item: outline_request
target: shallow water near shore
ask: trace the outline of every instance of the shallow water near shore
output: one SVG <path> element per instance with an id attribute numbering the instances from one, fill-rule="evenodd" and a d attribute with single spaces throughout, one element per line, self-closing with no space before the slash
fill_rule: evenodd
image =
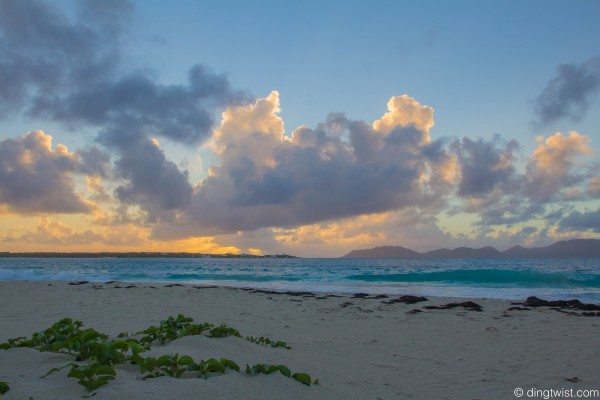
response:
<path id="1" fill-rule="evenodd" d="M 68 280 L 183 283 L 255 288 L 277 290 L 297 290 L 323 292 L 407 294 L 452 297 L 519 299 L 532 295 L 552 299 L 578 298 L 583 301 L 600 303 L 600 259 L 587 258 L 567 259 L 428 259 L 424 260 L 406 259 L 274 259 L 158 258 L 93 258 L 88 259 L 70 258 L 0 258 L 0 280 L 70 281 Z"/>

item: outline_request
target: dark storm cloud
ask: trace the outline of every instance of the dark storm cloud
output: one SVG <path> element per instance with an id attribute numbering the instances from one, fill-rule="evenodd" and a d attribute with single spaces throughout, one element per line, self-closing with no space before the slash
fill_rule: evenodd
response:
<path id="1" fill-rule="evenodd" d="M 116 162 L 116 169 L 129 183 L 117 189 L 117 197 L 122 201 L 128 203 L 135 203 L 143 205 L 152 218 L 162 210 L 171 210 L 184 207 L 189 201 L 192 191 L 188 178 L 187 172 L 181 172 L 174 163 L 166 159 L 163 152 L 157 145 L 147 141 L 143 141 L 135 145 L 136 151 L 122 155 L 121 159 Z"/>
<path id="2" fill-rule="evenodd" d="M 66 16 L 53 6 L 40 1 L 30 0 L 1 0 L 0 5 L 0 85 L 3 89 L 0 93 L 0 112 L 6 113 L 24 111 L 33 115 L 60 100 L 60 96 L 69 90 L 75 90 L 81 85 L 102 82 L 114 73 L 119 57 L 116 38 L 122 30 L 119 29 L 100 29 L 80 21 L 70 21 Z M 107 31 L 114 33 L 107 36 Z"/>
<path id="3" fill-rule="evenodd" d="M 519 144 L 515 141 L 506 142 L 496 135 L 490 140 L 464 138 L 451 144 L 449 151 L 457 155 L 461 173 L 456 193 L 466 200 L 463 210 L 479 216 L 477 226 L 513 225 L 537 218 L 543 218 L 554 223 L 546 215 L 548 205 L 553 204 L 560 207 L 571 201 L 590 199 L 590 191 L 586 189 L 595 170 L 592 163 L 586 163 L 584 157 L 592 155 L 589 137 L 570 131 L 567 135 L 557 133 L 545 139 L 540 137 L 536 148 L 531 156 L 523 158 L 518 152 Z M 520 163 L 525 168 L 516 168 Z"/>
<path id="4" fill-rule="evenodd" d="M 535 102 L 535 111 L 539 120 L 543 124 L 549 124 L 561 119 L 566 118 L 575 121 L 580 120 L 586 113 L 592 100 L 597 93 L 600 87 L 600 56 L 595 56 L 580 64 L 564 64 L 558 66 L 555 77 L 549 81 Z"/>
<path id="5" fill-rule="evenodd" d="M 88 147 L 90 148 L 80 149 L 75 153 L 81 158 L 81 164 L 78 170 L 78 172 L 84 175 L 100 176 L 104 178 L 109 177 L 112 170 L 110 156 L 105 152 L 95 147 Z"/>
<path id="6" fill-rule="evenodd" d="M 51 137 L 40 131 L 35 131 L 14 139 L 7 139 L 0 142 L 0 204 L 8 205 L 10 210 L 24 213 L 47 212 L 70 213 L 88 212 L 91 208 L 75 193 L 75 186 L 72 175 L 84 169 L 92 169 L 96 167 L 83 164 L 78 156 L 71 153 L 63 146 L 51 147 Z M 87 156 L 85 160 L 89 161 L 91 157 Z"/>
<path id="7" fill-rule="evenodd" d="M 138 202 L 149 211 L 157 211 L 157 207 L 173 209 L 186 203 L 191 191 L 187 173 L 168 160 L 163 152 L 152 144 L 150 138 L 158 136 L 189 145 L 196 145 L 208 137 L 214 124 L 213 116 L 216 110 L 228 104 L 245 101 L 247 95 L 233 91 L 226 77 L 215 73 L 200 64 L 189 69 L 187 83 L 168 85 L 158 83 L 155 74 L 150 70 L 126 71 L 121 60 L 123 42 L 127 36 L 133 8 L 131 2 L 112 0 L 90 0 L 77 3 L 80 7 L 79 18 L 71 19 L 50 4 L 34 0 L 0 0 L 0 116 L 12 116 L 18 112 L 27 116 L 54 120 L 76 131 L 82 128 L 100 128 L 98 142 L 118 152 L 121 158 L 116 165 L 118 174 L 127 182 L 116 191 L 120 200 L 128 202 Z M 162 191 L 157 189 L 156 180 L 166 186 Z M 174 199 L 178 194 L 183 196 L 180 202 Z"/>
<path id="8" fill-rule="evenodd" d="M 590 230 L 597 233 L 600 233 L 600 209 L 594 211 L 589 211 L 583 212 L 575 211 L 570 214 L 561 220 L 559 225 L 562 230 Z"/>
<path id="9" fill-rule="evenodd" d="M 453 151 L 458 155 L 461 168 L 461 177 L 458 189 L 458 195 L 465 197 L 480 197 L 499 187 L 505 187 L 510 184 L 515 174 L 513 163 L 519 145 L 514 140 L 504 144 L 497 134 L 491 141 L 481 139 L 473 140 L 466 137 L 459 142 L 455 142 L 452 146 Z"/>
<path id="10" fill-rule="evenodd" d="M 167 237 L 179 234 L 221 233 L 253 230 L 268 226 L 291 227 L 321 221 L 418 206 L 426 213 L 436 209 L 450 191 L 451 183 L 438 178 L 449 157 L 438 142 L 430 143 L 427 130 L 410 121 L 381 132 L 363 121 L 351 121 L 342 114 L 332 114 L 314 129 L 302 127 L 294 131 L 291 139 L 281 138 L 283 123 L 276 114 L 279 108 L 277 95 L 273 94 L 242 110 L 226 112 L 227 122 L 219 128 L 215 139 L 221 161 L 195 190 L 189 206 L 174 224 L 160 225 L 155 232 L 157 236 Z M 407 97 L 399 100 L 409 107 L 413 105 L 414 100 Z M 433 125 L 427 119 L 423 126 Z M 247 121 L 251 121 L 257 126 L 248 126 Z"/>

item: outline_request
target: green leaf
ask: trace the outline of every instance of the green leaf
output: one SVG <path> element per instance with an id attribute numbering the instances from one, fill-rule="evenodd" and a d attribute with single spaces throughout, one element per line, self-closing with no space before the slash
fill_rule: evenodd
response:
<path id="1" fill-rule="evenodd" d="M 182 365 L 190 365 L 194 364 L 194 361 L 192 357 L 190 356 L 184 355 L 186 356 L 182 356 L 179 360 L 179 364 Z"/>
<path id="2" fill-rule="evenodd" d="M 236 371 L 237 372 L 241 371 L 240 370 L 240 368 L 238 364 L 233 361 L 228 359 L 223 358 L 220 360 L 223 365 L 228 368 Z"/>
<path id="3" fill-rule="evenodd" d="M 116 372 L 114 368 L 110 366 L 106 365 L 98 365 L 95 369 L 96 376 L 97 375 L 107 375 L 116 376 Z"/>
<path id="4" fill-rule="evenodd" d="M 104 385 L 109 383 L 110 380 L 115 379 L 112 377 L 109 377 L 105 378 L 101 378 L 90 381 L 78 381 L 78 383 L 85 387 L 90 392 Z"/>
<path id="5" fill-rule="evenodd" d="M 172 357 L 173 356 L 167 355 L 162 355 L 164 356 L 160 356 L 156 361 L 156 364 L 160 366 L 167 366 L 171 363 Z"/>
<path id="6" fill-rule="evenodd" d="M 278 366 L 274 365 L 271 365 L 266 369 L 265 374 L 268 374 L 266 375 L 276 372 L 280 371 L 279 370 Z"/>
<path id="7" fill-rule="evenodd" d="M 75 366 L 71 370 L 68 374 L 67 376 L 69 377 L 73 377 L 81 380 L 86 379 L 86 374 Z"/>
<path id="8" fill-rule="evenodd" d="M 207 368 L 209 372 L 220 372 L 224 373 L 225 371 L 225 366 L 217 360 L 213 358 L 211 358 L 206 362 L 207 364 Z"/>
<path id="9" fill-rule="evenodd" d="M 137 356 L 138 354 L 146 351 L 146 349 L 144 347 L 137 343 L 133 342 L 129 342 L 129 347 L 133 355 L 133 356 Z"/>
<path id="10" fill-rule="evenodd" d="M 311 376 L 305 373 L 294 373 L 292 376 L 292 378 L 306 385 L 309 385 L 310 387 L 311 381 Z"/>
<path id="11" fill-rule="evenodd" d="M 10 389 L 8 384 L 5 382 L 0 381 L 0 394 L 4 394 L 5 393 Z"/>
<path id="12" fill-rule="evenodd" d="M 292 376 L 291 375 L 291 372 L 289 368 L 284 365 L 278 365 L 277 367 L 280 373 L 285 376 L 288 377 Z"/>

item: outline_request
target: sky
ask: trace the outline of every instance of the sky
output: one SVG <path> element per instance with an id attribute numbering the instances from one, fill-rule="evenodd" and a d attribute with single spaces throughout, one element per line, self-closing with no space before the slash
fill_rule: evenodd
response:
<path id="1" fill-rule="evenodd" d="M 600 97 L 600 1 L 560 1 L 242 1 L 0 0 L 0 251 L 177 251 L 211 253 L 289 254 L 306 257 L 339 257 L 351 250 L 396 244 L 420 251 L 461 246 L 480 247 L 542 246 L 571 238 L 600 238 Z"/>

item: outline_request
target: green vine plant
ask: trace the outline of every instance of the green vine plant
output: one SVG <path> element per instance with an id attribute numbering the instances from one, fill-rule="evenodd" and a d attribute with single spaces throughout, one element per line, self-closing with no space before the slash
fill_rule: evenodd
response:
<path id="1" fill-rule="evenodd" d="M 95 360 L 88 360 L 87 364 L 79 365 L 73 365 L 67 377 L 71 377 L 76 378 L 78 383 L 86 388 L 90 392 L 97 389 L 115 379 L 116 373 L 114 367 L 104 364 L 102 364 Z"/>
<path id="2" fill-rule="evenodd" d="M 229 359 L 223 358 L 219 359 L 211 358 L 207 360 L 200 360 L 197 364 L 191 356 L 181 356 L 177 353 L 169 355 L 164 355 L 158 358 L 152 357 L 142 357 L 140 356 L 132 357 L 132 361 L 139 365 L 140 369 L 140 373 L 145 374 L 142 379 L 148 379 L 163 376 L 168 376 L 177 378 L 181 378 L 184 373 L 189 372 L 197 372 L 198 377 L 205 379 L 217 374 L 225 374 L 227 369 L 237 372 L 241 371 L 239 365 L 235 362 Z M 247 363 L 245 373 L 252 375 L 263 374 L 268 375 L 272 373 L 278 372 L 287 377 L 292 378 L 307 385 L 314 384 L 318 384 L 318 380 L 312 381 L 309 375 L 305 373 L 292 373 L 290 369 L 284 365 L 255 364 L 251 367 Z"/>
<path id="3" fill-rule="evenodd" d="M 253 343 L 265 346 L 269 346 L 273 348 L 282 347 L 282 348 L 291 349 L 291 347 L 287 345 L 287 343 L 283 341 L 275 341 L 268 338 L 262 336 L 258 338 L 250 336 L 246 336 L 245 339 Z"/>
<path id="4" fill-rule="evenodd" d="M 263 374 L 267 375 L 278 372 L 287 377 L 292 378 L 306 385 L 310 386 L 311 383 L 317 385 L 319 384 L 318 378 L 312 381 L 310 375 L 306 373 L 292 373 L 288 367 L 284 365 L 254 364 L 256 365 L 250 366 L 247 363 L 246 368 L 246 373 L 252 375 Z"/>
<path id="5" fill-rule="evenodd" d="M 166 376 L 180 378 L 189 373 L 203 379 L 207 379 L 212 376 L 226 373 L 228 369 L 237 372 L 241 369 L 236 362 L 224 358 L 195 361 L 191 356 L 174 354 L 157 357 L 142 357 L 142 353 L 151 349 L 151 345 L 155 343 L 165 344 L 169 342 L 186 336 L 203 335 L 210 338 L 221 338 L 231 336 L 243 338 L 238 330 L 223 324 L 216 326 L 210 323 L 194 324 L 193 319 L 180 314 L 176 317 L 169 317 L 157 326 L 152 326 L 133 335 L 126 332 L 120 333 L 115 340 L 93 329 L 80 329 L 84 325 L 81 321 L 65 318 L 53 324 L 44 331 L 33 333 L 30 339 L 23 337 L 9 339 L 4 343 L 0 343 L 0 350 L 21 347 L 33 348 L 43 351 L 68 354 L 75 357 L 75 361 L 84 363 L 69 363 L 61 367 L 51 369 L 41 378 L 70 367 L 68 377 L 77 378 L 77 382 L 91 392 L 110 382 L 116 378 L 115 365 L 129 363 L 138 365 L 144 379 Z M 292 374 L 288 367 L 281 365 L 256 364 L 251 367 L 247 364 L 245 372 L 251 375 L 278 373 L 307 385 L 318 384 L 318 380 L 312 381 L 308 374 L 299 372 Z M 292 349 L 285 342 L 272 340 L 268 338 L 247 336 L 243 339 L 259 345 Z M 9 389 L 6 383 L 0 381 L 0 394 Z"/>

